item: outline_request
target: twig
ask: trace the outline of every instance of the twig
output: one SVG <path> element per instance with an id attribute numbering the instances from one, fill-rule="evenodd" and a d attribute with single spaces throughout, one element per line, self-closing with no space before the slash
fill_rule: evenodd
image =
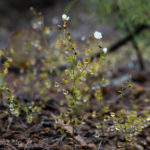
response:
<path id="1" fill-rule="evenodd" d="M 9 130 L 11 126 L 13 121 L 13 117 L 9 117 L 8 121 L 7 132 Z"/>
<path id="2" fill-rule="evenodd" d="M 30 138 L 28 138 L 27 142 L 24 148 L 24 150 L 26 150 L 30 140 Z"/>
<path id="3" fill-rule="evenodd" d="M 101 148 L 102 142 L 102 141 L 100 141 L 99 145 L 98 150 L 104 150 Z"/>
<path id="4" fill-rule="evenodd" d="M 18 150 L 12 145 L 7 143 L 6 146 L 7 146 L 14 150 Z"/>

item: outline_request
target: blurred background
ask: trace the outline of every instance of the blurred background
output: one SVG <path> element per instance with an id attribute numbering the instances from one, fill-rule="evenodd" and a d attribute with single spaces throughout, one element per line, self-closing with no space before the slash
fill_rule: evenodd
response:
<path id="1" fill-rule="evenodd" d="M 29 9 L 31 6 L 33 7 L 38 11 L 42 12 L 44 16 L 44 22 L 46 26 L 59 24 L 61 20 L 61 15 L 65 12 L 71 17 L 71 21 L 69 22 L 72 32 L 73 39 L 78 40 L 83 36 L 87 36 L 94 31 L 97 30 L 101 31 L 105 40 L 109 40 L 111 39 L 115 40 L 117 37 L 117 33 L 115 29 L 114 30 L 113 22 L 110 22 L 106 24 L 102 23 L 99 22 L 100 18 L 99 14 L 97 13 L 95 3 L 91 3 L 89 8 L 89 6 L 86 0 L 31 0 L 29 1 L 25 0 L 19 1 L 21 0 L 1 0 L 0 3 L 0 48 L 2 48 L 6 47 L 6 46 L 8 39 L 12 33 L 18 30 L 23 28 L 27 28 L 31 27 L 31 25 L 34 19 L 34 17 Z M 116 36 L 113 35 L 115 34 Z"/>
<path id="2" fill-rule="evenodd" d="M 106 1 L 104 0 L 29 0 L 21 0 L 1 0 L 0 3 L 0 48 L 4 48 L 8 46 L 8 42 L 11 35 L 15 32 L 25 28 L 31 28 L 35 20 L 35 16 L 30 12 L 30 7 L 34 7 L 38 12 L 42 12 L 44 19 L 44 26 L 56 26 L 61 23 L 61 17 L 63 13 L 65 13 L 70 16 L 69 26 L 69 30 L 71 30 L 71 35 L 73 40 L 80 41 L 82 37 L 87 36 L 97 30 L 103 33 L 103 42 L 106 47 L 111 47 L 112 44 L 116 43 L 123 38 L 129 34 L 132 36 L 132 40 L 129 41 L 129 43 L 126 42 L 117 48 L 122 51 L 116 55 L 113 61 L 113 64 L 116 60 L 122 61 L 126 55 L 127 60 L 132 60 L 132 62 L 128 62 L 128 65 L 132 68 L 134 64 L 132 63 L 136 60 L 141 61 L 139 68 L 143 68 L 142 65 L 142 59 L 146 59 L 149 64 L 149 59 L 150 55 L 148 50 L 150 45 L 149 39 L 149 35 L 147 30 L 137 37 L 137 35 L 133 33 L 136 28 L 142 25 L 146 26 L 150 24 L 150 11 L 149 13 L 150 4 L 149 0 L 136 0 L 136 2 L 131 0 L 127 0 L 128 2 L 123 1 L 123 0 L 115 2 L 111 0 Z M 141 56 L 140 52 L 141 50 L 143 54 Z M 56 33 L 54 33 L 54 34 L 56 38 Z"/>

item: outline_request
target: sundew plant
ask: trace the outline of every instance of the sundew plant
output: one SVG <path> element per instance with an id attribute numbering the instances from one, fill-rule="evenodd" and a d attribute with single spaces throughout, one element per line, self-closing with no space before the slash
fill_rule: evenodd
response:
<path id="1" fill-rule="evenodd" d="M 44 26 L 43 16 L 42 13 L 37 13 L 32 7 L 31 10 L 35 17 L 35 21 L 33 23 L 32 28 L 22 30 L 14 33 L 11 37 L 9 42 L 8 49 L 1 51 L 1 57 L 4 57 L 5 60 L 1 67 L 1 81 L 3 81 L 1 86 L 3 90 L 3 98 L 8 100 L 3 101 L 8 107 L 11 115 L 18 117 L 22 111 L 25 112 L 27 122 L 30 123 L 41 113 L 42 108 L 44 108 L 46 103 L 49 98 L 49 93 L 53 90 L 52 86 L 53 76 L 53 70 L 55 69 L 56 61 L 55 56 L 51 58 L 51 48 L 53 48 L 49 46 L 48 36 L 49 38 L 50 31 L 52 32 L 49 27 Z M 12 67 L 19 71 L 20 76 L 12 82 L 11 88 L 7 86 L 3 83 L 5 80 L 4 78 L 8 72 L 8 67 Z M 16 99 L 16 93 L 13 91 L 18 91 L 20 84 L 22 89 L 20 92 L 24 95 L 28 94 L 28 102 L 24 103 L 25 102 L 19 99 Z M 8 54 L 4 56 L 4 52 L 8 52 Z M 4 89 L 7 89 L 4 93 Z M 48 76 L 51 75 L 51 78 Z M 11 66 L 10 64 L 11 61 Z"/>
<path id="2" fill-rule="evenodd" d="M 113 132 L 120 134 L 124 137 L 125 142 L 123 143 L 118 142 L 117 145 L 118 148 L 123 147 L 127 150 L 129 146 L 134 146 L 134 142 L 133 138 L 142 131 L 142 129 L 149 125 L 149 113 L 145 111 L 141 112 L 143 114 L 138 116 L 138 113 L 134 107 L 132 110 L 126 110 L 125 107 L 123 94 L 123 90 L 128 89 L 126 88 L 131 88 L 131 84 L 127 84 L 127 86 L 123 88 L 120 92 L 121 98 L 121 109 L 116 112 L 111 112 L 111 109 L 104 103 L 103 94 L 103 87 L 107 85 L 108 82 L 101 73 L 103 66 L 103 62 L 105 55 L 107 52 L 107 48 L 103 48 L 100 43 L 102 36 L 101 32 L 95 31 L 92 37 L 95 39 L 100 52 L 100 56 L 98 60 L 91 63 L 91 57 L 94 52 L 94 48 L 90 47 L 85 50 L 85 56 L 81 59 L 79 59 L 79 52 L 76 45 L 72 42 L 71 33 L 67 31 L 67 24 L 70 18 L 65 14 L 62 15 L 62 20 L 64 24 L 58 26 L 60 30 L 64 35 L 62 41 L 63 46 L 65 49 L 65 59 L 68 64 L 68 68 L 64 72 L 61 77 L 62 77 L 61 81 L 54 82 L 58 92 L 63 92 L 65 99 L 63 105 L 67 106 L 67 108 L 57 116 L 56 123 L 56 127 L 61 125 L 61 132 L 65 137 L 68 132 L 72 134 L 73 147 L 76 148 L 76 136 L 80 135 L 80 127 L 86 123 L 88 116 L 85 112 L 90 107 L 90 103 L 94 97 L 95 102 L 100 106 L 98 110 L 93 110 L 92 115 L 93 119 L 97 119 L 99 121 L 95 121 L 95 138 L 101 138 L 107 136 Z M 87 81 L 90 80 L 90 76 L 96 78 L 94 77 L 98 77 L 99 79 L 98 83 L 95 84 L 93 80 L 91 82 Z M 66 129 L 70 126 L 71 131 Z M 132 101 L 130 105 L 134 105 Z"/>
<path id="3" fill-rule="evenodd" d="M 27 118 L 28 122 L 32 122 L 34 118 L 36 118 L 38 113 L 39 114 L 40 114 L 42 109 L 44 108 L 47 101 L 51 99 L 51 93 L 55 91 L 54 86 L 54 78 L 55 74 L 59 73 L 59 70 L 55 69 L 61 65 L 65 65 L 63 62 L 62 64 L 63 58 L 61 50 L 64 48 L 62 47 L 58 47 L 61 46 L 58 42 L 62 39 L 57 38 L 55 42 L 50 42 L 50 36 L 53 31 L 52 27 L 46 26 L 44 24 L 44 18 L 42 14 L 43 13 L 39 13 L 33 8 L 31 8 L 31 11 L 35 18 L 32 24 L 32 28 L 22 30 L 17 32 L 12 35 L 9 44 L 9 50 L 13 52 L 11 56 L 14 60 L 12 64 L 15 68 L 19 69 L 20 73 L 20 75 L 18 78 L 19 82 L 22 86 L 22 94 L 27 94 L 29 98 L 30 99 L 30 98 L 33 100 L 29 100 L 27 104 L 26 105 L 25 110 L 27 114 Z M 14 81 L 13 84 L 13 88 L 18 91 L 18 81 Z"/>
<path id="4" fill-rule="evenodd" d="M 29 107 L 25 106 L 22 105 L 22 104 L 15 96 L 13 89 L 9 87 L 7 81 L 6 82 L 6 77 L 9 71 L 9 67 L 12 65 L 13 61 L 13 59 L 9 56 L 6 53 L 6 49 L 2 49 L 4 50 L 0 50 L 0 55 L 2 62 L 1 60 L 0 70 L 1 68 L 0 75 L 0 81 L 1 79 L 0 87 L 1 103 L 2 104 L 7 107 L 7 111 L 4 112 L 7 113 L 9 115 L 10 121 L 8 126 L 7 128 L 8 130 L 14 117 L 19 117 L 20 113 L 21 109 L 22 110 L 26 113 L 26 117 L 27 121 L 31 121 L 29 111 Z M 14 52 L 11 48 L 9 52 L 11 56 Z"/>
<path id="5" fill-rule="evenodd" d="M 101 53 L 101 55 L 97 63 L 96 62 L 91 64 L 91 57 L 95 50 L 91 48 L 87 48 L 85 51 L 85 57 L 82 58 L 84 59 L 79 59 L 79 51 L 76 46 L 72 41 L 70 32 L 67 32 L 67 24 L 69 20 L 69 16 L 65 14 L 62 15 L 63 26 L 59 25 L 59 29 L 63 32 L 64 36 L 64 38 L 62 42 L 65 48 L 65 60 L 69 63 L 69 67 L 63 73 L 61 82 L 57 82 L 56 81 L 55 86 L 59 92 L 62 91 L 65 97 L 67 106 L 67 110 L 65 112 L 61 112 L 60 116 L 57 117 L 57 118 L 58 123 L 60 120 L 64 123 L 63 130 L 64 133 L 64 126 L 67 125 L 71 125 L 72 127 L 72 132 L 73 138 L 79 134 L 80 134 L 78 128 L 80 125 L 84 124 L 87 117 L 86 113 L 85 112 L 88 107 L 89 107 L 90 101 L 90 93 L 92 86 L 87 85 L 87 80 L 89 75 L 96 76 L 98 75 L 100 70 L 102 69 L 101 66 L 103 58 L 103 57 L 107 52 L 107 48 L 101 48 L 103 47 L 99 44 L 102 37 L 101 33 L 97 31 L 94 32 L 93 37 L 96 41 L 97 42 L 97 46 L 99 49 Z M 96 89 L 93 85 L 94 94 L 96 99 L 101 101 L 102 99 L 102 94 L 99 84 L 97 88 Z M 74 143 L 74 147 L 75 146 L 75 142 L 73 139 Z"/>

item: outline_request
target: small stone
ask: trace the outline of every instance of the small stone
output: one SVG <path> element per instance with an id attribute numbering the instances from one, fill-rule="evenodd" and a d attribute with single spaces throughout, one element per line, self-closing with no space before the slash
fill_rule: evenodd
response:
<path id="1" fill-rule="evenodd" d="M 58 133 L 54 130 L 51 130 L 48 132 L 48 136 L 56 136 L 57 134 Z"/>
<path id="2" fill-rule="evenodd" d="M 0 146 L 2 146 L 6 144 L 6 141 L 4 139 L 0 139 Z"/>
<path id="3" fill-rule="evenodd" d="M 147 136 L 146 139 L 147 142 L 150 143 L 150 136 Z"/>
<path id="4" fill-rule="evenodd" d="M 81 130 L 84 131 L 89 131 L 90 129 L 91 128 L 87 125 L 85 125 L 81 127 Z"/>
<path id="5" fill-rule="evenodd" d="M 72 146 L 66 145 L 62 145 L 64 146 L 61 146 L 59 150 L 72 150 Z"/>
<path id="6" fill-rule="evenodd" d="M 144 146 L 148 145 L 147 144 L 146 140 L 141 140 L 140 143 Z"/>
<path id="7" fill-rule="evenodd" d="M 143 94 L 145 90 L 143 86 L 137 85 L 135 86 L 133 86 L 135 96 L 138 96 L 142 94 L 142 92 Z"/>
<path id="8" fill-rule="evenodd" d="M 116 150 L 116 147 L 115 147 L 111 145 L 107 145 L 102 149 L 107 150 Z"/>
<path id="9" fill-rule="evenodd" d="M 55 122 L 49 121 L 45 121 L 42 123 L 43 127 L 53 127 L 54 123 Z"/>
<path id="10" fill-rule="evenodd" d="M 50 146 L 50 149 L 59 149 L 59 148 L 58 144 L 54 144 Z"/>
<path id="11" fill-rule="evenodd" d="M 24 149 L 26 145 L 27 144 L 21 143 L 18 144 L 18 149 Z"/>
<path id="12" fill-rule="evenodd" d="M 135 145 L 135 150 L 144 150 L 143 146 L 136 144 Z"/>
<path id="13" fill-rule="evenodd" d="M 89 143 L 88 146 L 90 149 L 91 150 L 96 150 L 97 148 L 97 146 L 93 143 Z"/>
<path id="14" fill-rule="evenodd" d="M 134 72 L 132 75 L 132 80 L 134 81 L 143 82 L 147 81 L 148 77 L 147 79 L 147 74 L 144 72 Z"/>

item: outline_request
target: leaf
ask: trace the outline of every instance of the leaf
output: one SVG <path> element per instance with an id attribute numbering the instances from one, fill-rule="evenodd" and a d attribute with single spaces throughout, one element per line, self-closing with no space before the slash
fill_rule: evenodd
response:
<path id="1" fill-rule="evenodd" d="M 58 124 L 62 126 L 64 126 L 64 127 L 68 132 L 68 133 L 72 134 L 73 130 L 73 127 L 70 125 L 64 125 L 62 120 L 59 120 Z M 87 144 L 83 138 L 79 135 L 74 137 L 78 142 L 81 142 L 79 143 L 83 146 L 87 146 Z M 56 121 L 56 117 L 57 118 L 52 112 L 51 114 L 52 118 Z"/>
<path id="2" fill-rule="evenodd" d="M 80 135 L 76 136 L 75 135 L 75 139 L 79 142 L 81 142 L 79 143 L 83 146 L 86 146 L 87 144 L 84 140 Z M 68 131 L 71 135 L 73 131 L 73 127 L 70 125 L 64 125 L 63 123 L 63 125 L 67 131 Z"/>

